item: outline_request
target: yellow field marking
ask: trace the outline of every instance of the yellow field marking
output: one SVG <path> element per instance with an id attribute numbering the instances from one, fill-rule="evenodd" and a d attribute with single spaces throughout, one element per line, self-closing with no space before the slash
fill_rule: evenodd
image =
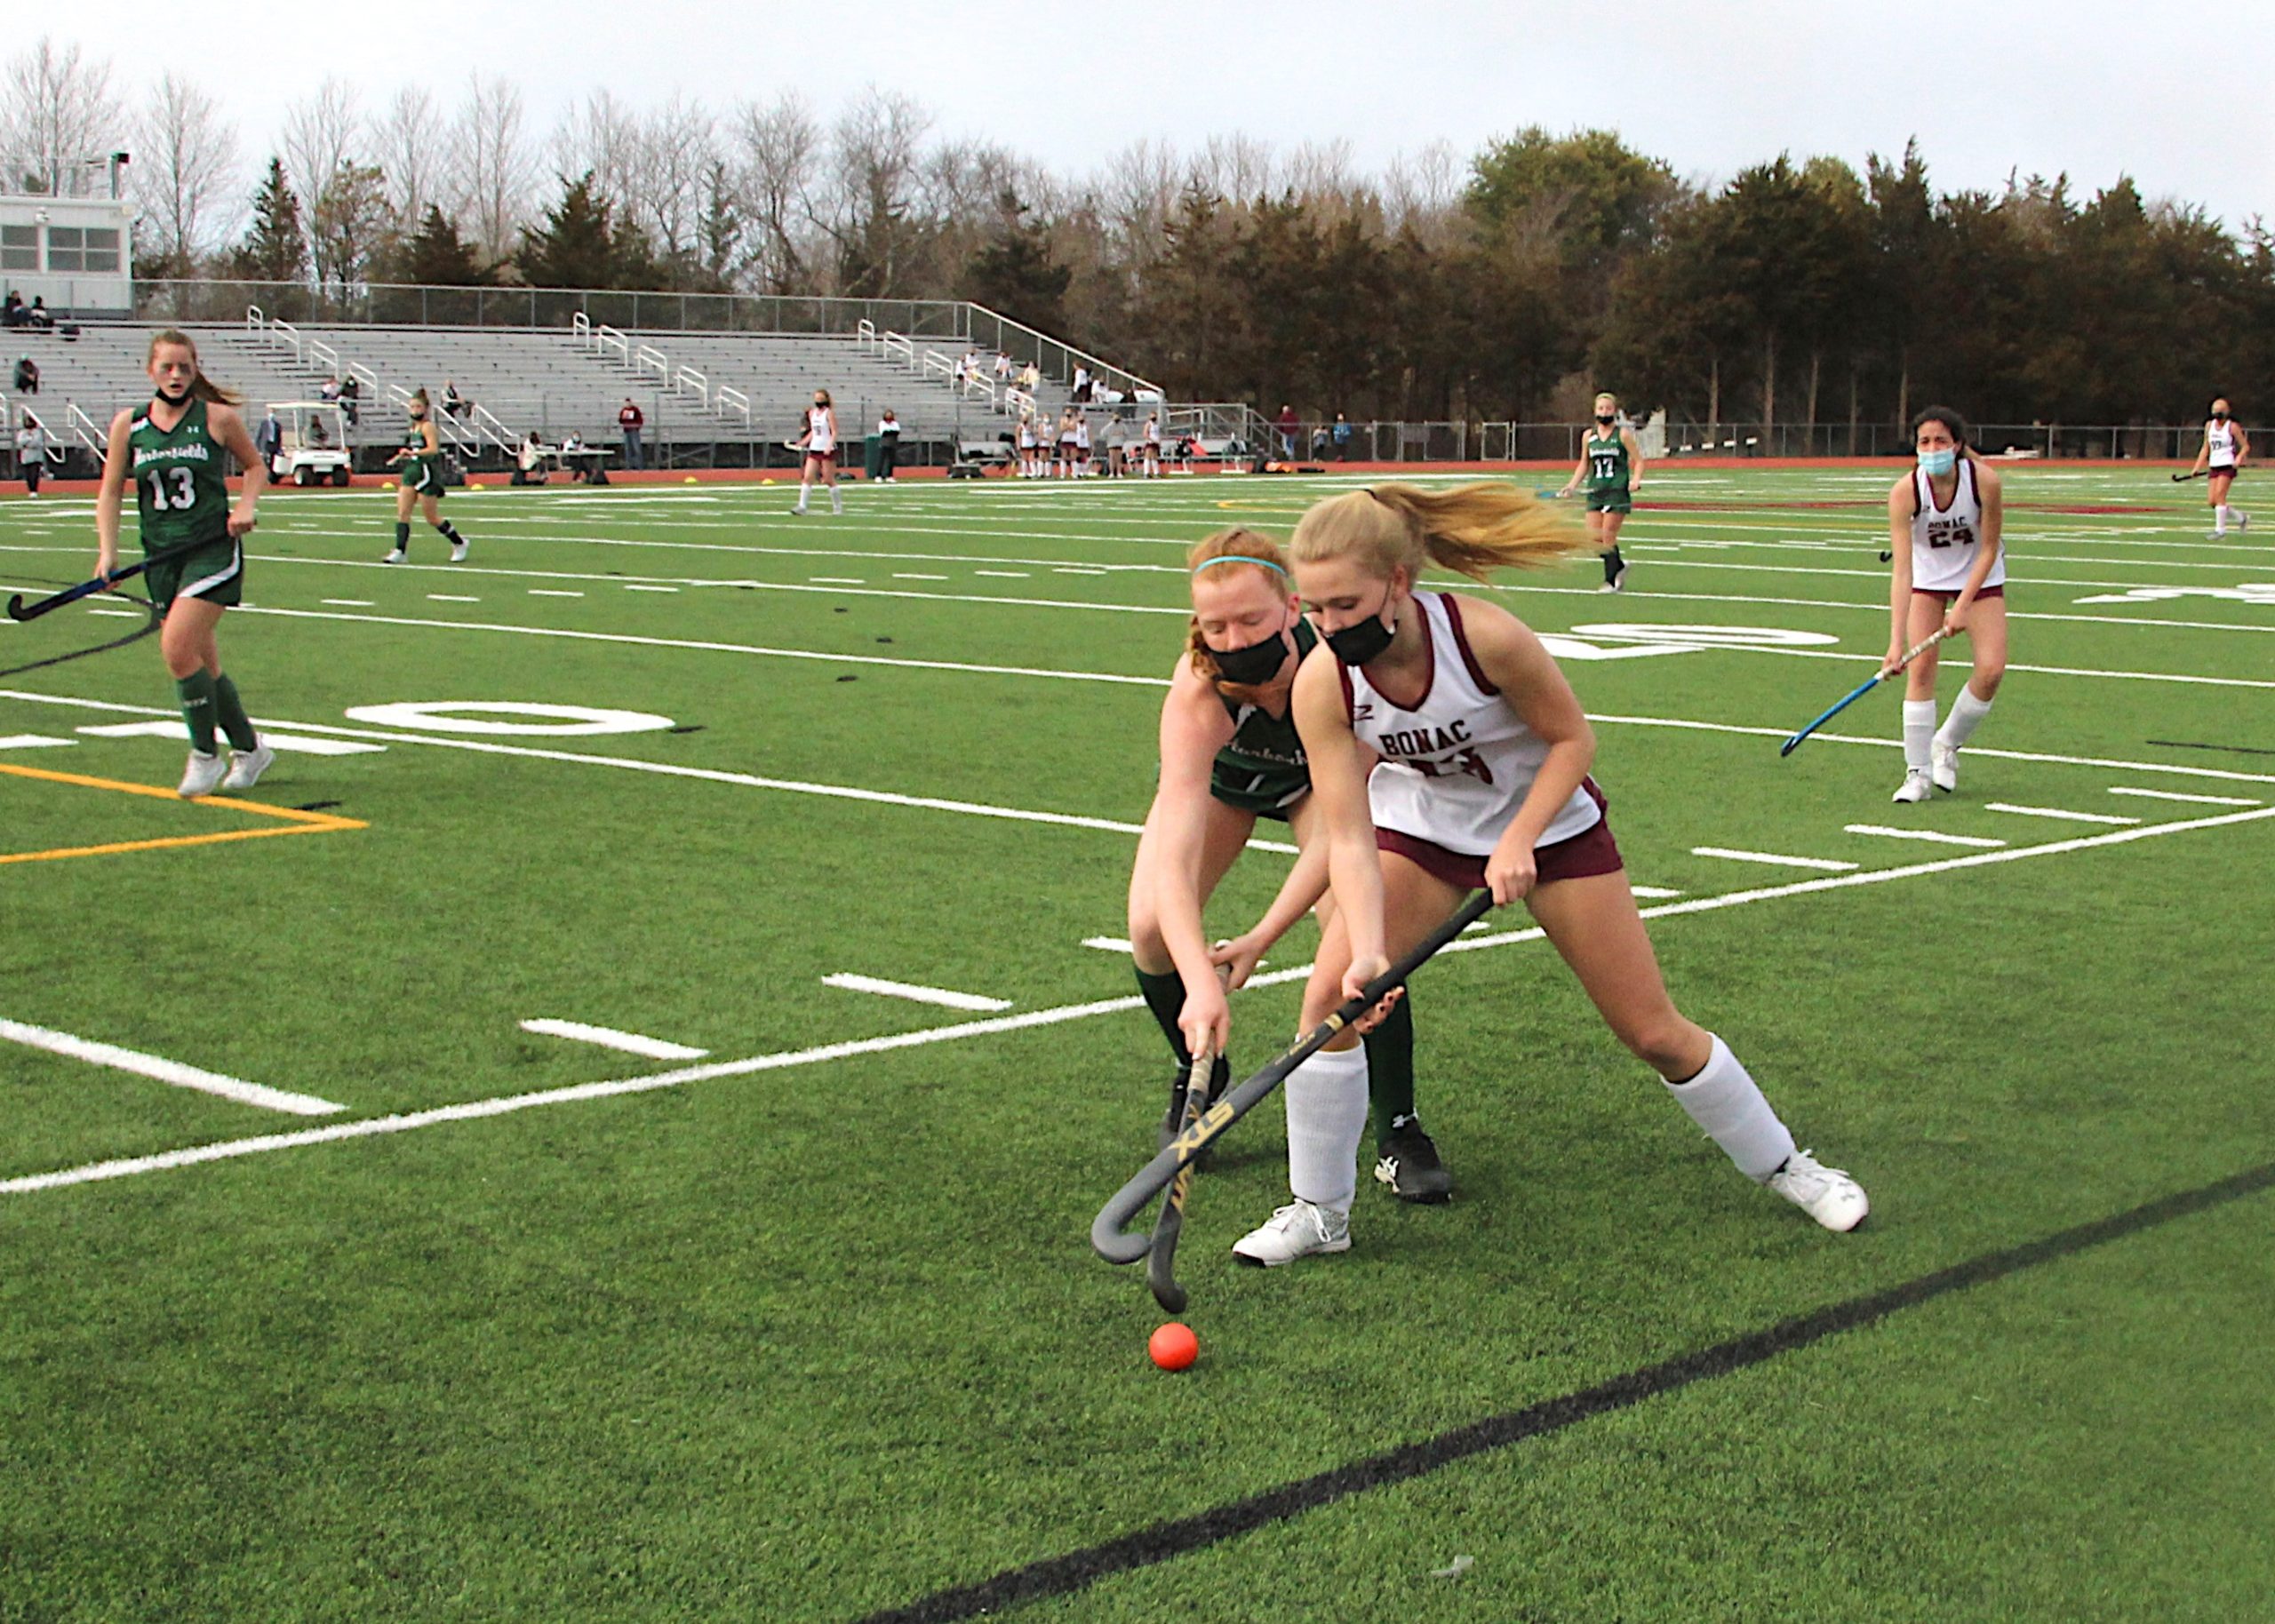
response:
<path id="1" fill-rule="evenodd" d="M 230 831 L 12 854 L 0 854 L 0 864 L 110 855 L 272 837 L 363 829 L 369 824 L 355 819 L 220 796 L 202 797 L 194 804 L 218 807 L 283 820 L 289 826 Z M 0 762 L 0 774 L 170 800 L 179 800 L 174 792 L 164 788 Z"/>

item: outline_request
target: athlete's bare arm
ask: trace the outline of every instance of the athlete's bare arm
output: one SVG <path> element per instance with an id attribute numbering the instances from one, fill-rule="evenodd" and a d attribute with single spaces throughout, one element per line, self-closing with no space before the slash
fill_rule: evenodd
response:
<path id="1" fill-rule="evenodd" d="M 1584 781 L 1594 760 L 1595 738 L 1580 705 L 1561 672 L 1535 633 L 1501 607 L 1459 594 L 1462 621 L 1473 654 L 1513 711 L 1549 748 L 1528 794 L 1487 862 L 1486 876 L 1498 906 L 1521 899 L 1530 888 L 1536 877 L 1534 851 L 1543 833 Z"/>
<path id="2" fill-rule="evenodd" d="M 1891 562 L 1891 637 L 1882 670 L 1884 674 L 1898 666 L 1904 647 L 1912 585 L 1912 525 L 1917 506 L 1913 477 L 1908 474 L 1892 486 L 1888 505 Z"/>
<path id="3" fill-rule="evenodd" d="M 2191 474 L 2205 473 L 2208 469 L 2209 462 L 2211 426 L 2207 420 L 2198 455 L 2193 463 L 2190 471 Z"/>
<path id="4" fill-rule="evenodd" d="M 129 473 L 132 410 L 118 411 L 109 426 L 104 463 L 95 513 L 99 547 L 95 575 L 105 578 L 116 568 L 124 490 Z"/>
<path id="5" fill-rule="evenodd" d="M 1215 755 L 1233 738 L 1233 724 L 1209 683 L 1193 671 L 1190 657 L 1181 658 L 1162 709 L 1160 726 L 1160 775 L 1155 800 L 1148 818 L 1153 848 L 1152 885 L 1156 919 L 1163 941 L 1186 989 L 1188 1011 L 1198 1002 L 1214 1017 L 1209 1023 L 1222 1049 L 1221 998 L 1203 929 L 1199 880 L 1210 796 L 1209 779 Z"/>
<path id="6" fill-rule="evenodd" d="M 1642 486 L 1645 460 L 1640 448 L 1640 442 L 1631 428 L 1623 427 L 1620 432 L 1622 441 L 1627 451 L 1630 462 L 1630 473 L 1629 488 L 1631 495 Z"/>
<path id="7" fill-rule="evenodd" d="M 257 527 L 257 503 L 269 482 L 266 460 L 260 457 L 237 410 L 225 405 L 216 404 L 208 408 L 208 426 L 212 436 L 229 452 L 243 471 L 239 500 L 228 521 L 228 534 L 238 538 Z"/>

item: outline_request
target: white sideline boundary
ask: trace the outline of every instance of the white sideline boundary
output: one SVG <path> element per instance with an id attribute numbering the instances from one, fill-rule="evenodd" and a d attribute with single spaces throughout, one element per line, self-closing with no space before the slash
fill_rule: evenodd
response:
<path id="1" fill-rule="evenodd" d="M 700 1082 L 1063 1023 L 1142 1007 L 1142 998 L 1127 996 L 874 1038 L 850 1040 L 669 1071 L 483 1100 L 283 1134 L 215 1142 L 146 1156 L 117 1158 L 0 1181 L 0 1195 L 24 1194 L 84 1185 L 322 1143 L 398 1134 L 447 1123 L 493 1118 L 545 1106 L 637 1094 Z M 1976 853 L 1888 869 L 1865 871 L 1665 904 L 1640 910 L 1644 919 L 1657 919 L 1713 912 L 1770 900 L 2122 844 L 2172 834 L 2275 818 L 2275 808 L 2264 808 L 1992 852 Z M 1453 942 L 1441 951 L 1449 954 L 1540 939 L 1537 927 Z M 1249 988 L 1302 979 L 1311 972 L 1308 965 L 1251 979 Z"/>
<path id="2" fill-rule="evenodd" d="M 175 1087 L 191 1089 L 244 1104 L 300 1116 L 331 1115 L 347 1110 L 346 1106 L 310 1095 L 267 1087 L 210 1071 L 181 1063 L 12 1020 L 0 1019 L 0 1039 L 91 1064 L 129 1072 Z"/>

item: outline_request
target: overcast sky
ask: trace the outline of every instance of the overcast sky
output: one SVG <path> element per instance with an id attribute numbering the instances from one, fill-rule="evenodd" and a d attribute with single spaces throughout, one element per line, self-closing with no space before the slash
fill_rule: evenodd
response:
<path id="1" fill-rule="evenodd" d="M 612 4 L 310 5 L 195 12 L 174 4 L 44 6 L 9 32 L 12 44 L 29 43 L 28 23 L 109 59 L 128 87 L 173 66 L 222 99 L 241 125 L 249 168 L 268 149 L 285 106 L 331 74 L 353 79 L 371 107 L 408 82 L 449 95 L 472 68 L 515 79 L 540 132 L 571 103 L 603 85 L 636 105 L 682 92 L 716 107 L 798 88 L 826 115 L 868 83 L 916 95 L 937 113 L 938 134 L 984 136 L 1079 173 L 1140 135 L 1190 145 L 1239 129 L 1281 144 L 1347 137 L 1366 170 L 1443 137 L 1462 152 L 1525 124 L 1608 125 L 1690 179 L 1714 180 L 1776 154 L 1894 155 L 1916 133 L 1940 188 L 1997 187 L 2010 171 L 2068 173 L 2080 195 L 2130 171 L 2147 194 L 2199 202 L 2235 227 L 2269 207 L 2275 150 L 2267 131 L 2265 74 L 2275 59 L 2275 8 L 2238 4 L 2171 14 L 2102 0 L 1926 5 L 1784 0 L 1589 7 L 1531 4 L 1306 4 L 1265 7 L 1139 0 L 1073 5 Z"/>

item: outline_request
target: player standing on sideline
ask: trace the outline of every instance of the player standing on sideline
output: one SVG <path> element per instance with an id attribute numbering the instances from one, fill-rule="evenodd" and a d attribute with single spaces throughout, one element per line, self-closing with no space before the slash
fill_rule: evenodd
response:
<path id="1" fill-rule="evenodd" d="M 818 469 L 828 490 L 834 516 L 843 515 L 842 494 L 837 486 L 837 434 L 832 398 L 826 389 L 816 390 L 812 405 L 806 413 L 806 426 L 796 443 L 804 453 L 799 497 L 793 512 L 800 516 L 807 513 L 809 492 Z"/>
<path id="2" fill-rule="evenodd" d="M 1496 568 L 1545 565 L 1572 550 L 1578 537 L 1526 494 L 1481 483 L 1439 493 L 1391 484 L 1318 502 L 1301 520 L 1290 549 L 1299 591 L 1327 647 L 1306 659 L 1294 684 L 1294 708 L 1325 831 L 1335 907 L 1304 997 L 1303 1028 L 1313 1027 L 1450 914 L 1468 889 L 1487 886 L 1499 904 L 1522 900 L 1619 1040 L 1660 1076 L 1668 1093 L 1740 1169 L 1835 1230 L 1851 1230 L 1868 1212 L 1862 1188 L 1802 1150 L 1723 1040 L 1685 1018 L 1669 997 L 1589 772 L 1595 740 L 1576 697 L 1537 636 L 1497 604 L 1416 587 L 1428 563 L 1481 577 Z M 1233 1247 L 1241 1260 L 1266 1266 L 1347 1249 L 1354 1150 L 1366 1111 L 1368 1058 L 1347 1031 L 1288 1076 L 1285 1085 L 1292 1202 Z"/>
<path id="3" fill-rule="evenodd" d="M 150 600 L 163 613 L 160 650 L 175 683 L 192 744 L 178 793 L 186 798 L 252 787 L 275 756 L 258 738 L 234 684 L 221 670 L 216 631 L 225 609 L 241 602 L 243 561 L 241 537 L 253 529 L 267 473 L 235 408 L 241 400 L 202 374 L 194 341 L 180 330 L 165 330 L 153 337 L 145 362 L 156 394 L 148 406 L 119 411 L 110 425 L 97 505 L 98 578 L 116 570 L 124 490 L 130 478 L 136 487 L 140 542 L 146 554 L 179 546 L 193 549 L 146 569 Z M 225 450 L 244 471 L 235 510 L 229 508 L 222 456 Z M 216 746 L 217 722 L 233 753 L 225 763 Z"/>
<path id="4" fill-rule="evenodd" d="M 410 529 L 409 519 L 415 497 L 427 521 L 451 544 L 451 562 L 464 561 L 467 550 L 467 539 L 441 513 L 439 503 L 445 491 L 439 434 L 432 419 L 429 398 L 423 388 L 411 395 L 405 405 L 410 419 L 405 444 L 391 457 L 389 466 L 403 465 L 397 492 L 394 548 L 381 561 L 392 564 L 406 561 Z"/>
<path id="5" fill-rule="evenodd" d="M 1018 474 L 1021 478 L 1036 478 L 1036 427 L 1032 410 L 1023 412 L 1018 427 Z"/>
<path id="6" fill-rule="evenodd" d="M 1161 473 L 1161 441 L 1159 412 L 1149 413 L 1144 427 L 1143 453 L 1145 478 L 1158 477 Z"/>
<path id="7" fill-rule="evenodd" d="M 1632 429 L 1619 422 L 1616 396 L 1605 392 L 1596 396 L 1593 410 L 1596 427 L 1585 442 L 1582 458 L 1559 495 L 1569 496 L 1585 480 L 1588 534 L 1601 551 L 1606 592 L 1620 591 L 1629 569 L 1619 553 L 1618 537 L 1625 519 L 1632 512 L 1634 490 L 1640 489 L 1644 461 Z"/>
<path id="8" fill-rule="evenodd" d="M 1893 487 L 1888 501 L 1891 569 L 1891 644 L 1882 670 L 1892 670 L 1906 649 L 1941 631 L 1969 636 L 1972 672 L 1940 728 L 1935 717 L 1938 649 L 1924 649 L 1907 671 L 1902 728 L 1907 775 L 1891 800 L 1903 804 L 1928 800 L 1934 789 L 1956 790 L 1959 752 L 1990 710 L 2007 666 L 2008 636 L 2004 602 L 2003 500 L 2000 477 L 1968 449 L 1965 419 L 1947 407 L 1930 407 L 1915 420 L 1916 468 Z"/>
<path id="9" fill-rule="evenodd" d="M 2228 506 L 2227 498 L 2232 482 L 2242 467 L 2249 451 L 2248 440 L 2240 424 L 2231 418 L 2228 401 L 2224 397 L 2214 400 L 2204 432 L 2204 440 L 2191 473 L 2202 473 L 2207 477 L 2208 498 L 2215 522 L 2210 537 L 2215 539 L 2224 536 L 2231 521 L 2239 531 L 2248 530 L 2249 514 Z"/>
<path id="10" fill-rule="evenodd" d="M 1317 904 L 1324 924 L 1333 901 L 1321 902 L 1328 874 L 1304 752 L 1289 709 L 1289 694 L 1301 662 L 1319 639 L 1298 611 L 1281 550 L 1261 533 L 1236 527 L 1209 537 L 1188 554 L 1193 617 L 1161 717 L 1159 783 L 1132 868 L 1129 926 L 1138 985 L 1178 1061 L 1162 1142 L 1180 1119 L 1193 1043 L 1202 1037 L 1219 1057 L 1212 1089 L 1225 1082 L 1229 1009 L 1215 966 L 1227 966 L 1233 988 L 1243 985 L 1263 955 L 1306 911 Z M 1404 1200 L 1435 1204 L 1449 1198 L 1452 1181 L 1414 1110 L 1413 1012 L 1401 999 L 1366 1039 L 1377 1148 L 1377 1178 Z M 1260 817 L 1288 823 L 1302 853 L 1263 919 L 1212 955 L 1202 931 L 1202 910 L 1243 849 Z"/>

